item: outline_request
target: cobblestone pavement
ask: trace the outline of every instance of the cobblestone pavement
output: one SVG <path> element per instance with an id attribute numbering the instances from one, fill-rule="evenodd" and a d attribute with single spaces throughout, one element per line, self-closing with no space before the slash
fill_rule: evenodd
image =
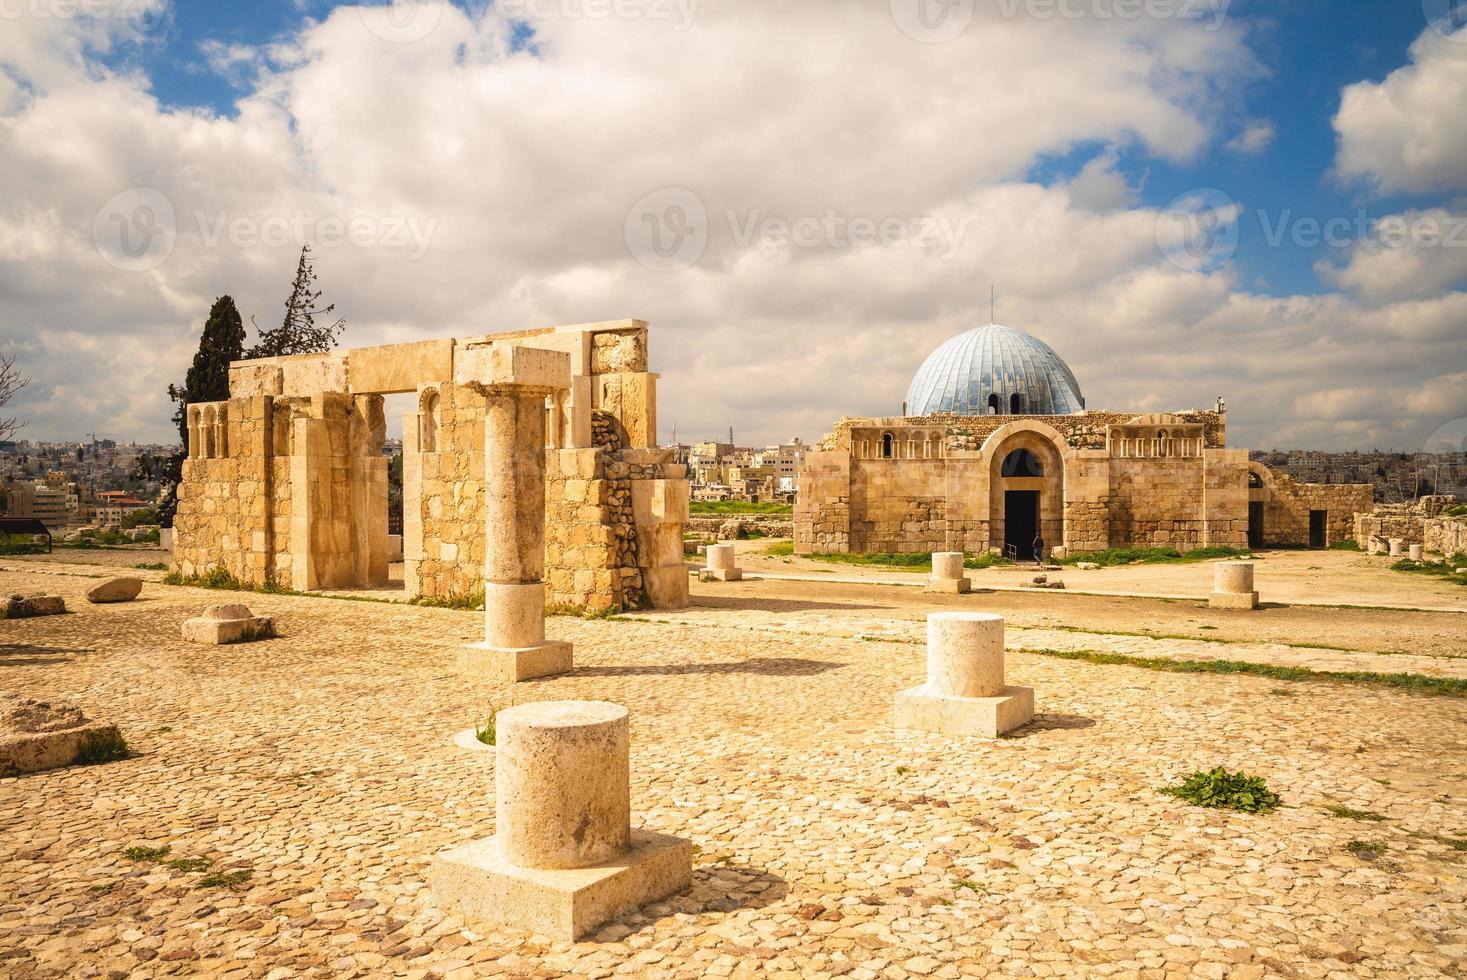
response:
<path id="1" fill-rule="evenodd" d="M 0 590 L 61 592 L 75 614 L 0 623 L 0 687 L 32 696 L 74 699 L 93 716 L 119 723 L 140 752 L 128 761 L 0 780 L 0 975 L 9 976 L 756 976 L 1461 976 L 1467 956 L 1467 853 L 1454 844 L 1467 836 L 1467 701 L 1355 685 L 1161 673 L 1011 654 L 1010 680 L 1036 687 L 1040 717 L 1010 739 L 971 741 L 892 731 L 891 695 L 923 679 L 922 647 L 789 629 L 755 631 L 690 612 L 685 622 L 551 620 L 551 636 L 576 642 L 576 674 L 502 689 L 454 674 L 455 645 L 478 637 L 477 615 L 394 604 L 211 592 L 149 584 L 138 603 L 91 607 L 80 598 L 94 579 L 0 564 Z M 435 908 L 424 879 L 434 853 L 494 832 L 492 755 L 454 747 L 450 738 L 492 705 L 562 697 L 609 698 L 632 709 L 634 820 L 698 845 L 693 890 L 607 926 L 587 943 L 556 943 L 447 916 Z M 1266 817 L 1197 809 L 1156 791 L 1194 770 L 1221 764 L 1264 776 L 1287 806 Z M 211 602 L 240 600 L 278 619 L 283 639 L 222 649 L 183 645 L 177 624 Z M 168 859 L 208 859 L 208 870 L 127 858 L 124 848 L 169 845 Z M 787 599 L 836 616 L 853 612 L 822 593 Z M 1379 814 L 1380 821 L 1330 816 L 1331 803 Z M 1379 842 L 1385 852 L 1372 860 L 1349 851 L 1350 841 Z M 210 872 L 240 872 L 234 886 L 207 887 Z M 904 613 L 886 617 L 891 631 L 913 630 Z M 718 603 L 754 602 L 729 589 Z"/>

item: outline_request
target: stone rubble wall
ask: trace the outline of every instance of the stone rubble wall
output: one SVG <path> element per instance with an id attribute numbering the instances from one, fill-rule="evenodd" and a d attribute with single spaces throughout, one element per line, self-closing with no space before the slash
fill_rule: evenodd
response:
<path id="1" fill-rule="evenodd" d="M 1407 503 L 1377 505 L 1370 513 L 1355 513 L 1353 521 L 1353 537 L 1360 548 L 1368 548 L 1372 536 L 1386 542 L 1392 538 L 1402 539 L 1405 544 L 1423 544 L 1427 551 L 1447 556 L 1467 552 L 1467 518 L 1441 517 L 1443 510 L 1455 502 L 1452 496 L 1432 495 Z"/>
<path id="2" fill-rule="evenodd" d="M 1145 414 L 1087 411 L 1070 415 L 1021 416 L 1005 415 L 966 416 L 942 413 L 922 417 L 862 418 L 840 419 L 818 448 L 827 449 L 849 444 L 849 439 L 842 439 L 843 433 L 852 428 L 923 426 L 941 425 L 945 431 L 948 451 L 977 451 L 990 435 L 1000 427 L 1017 419 L 1040 421 L 1062 433 L 1071 447 L 1078 449 L 1105 449 L 1108 426 L 1124 425 Z M 1202 424 L 1206 448 L 1225 447 L 1225 415 L 1214 411 L 1189 411 L 1166 413 L 1183 424 Z"/>
<path id="3" fill-rule="evenodd" d="M 1262 472 L 1264 487 L 1263 541 L 1268 545 L 1306 548 L 1310 543 L 1310 515 L 1313 510 L 1326 510 L 1326 545 L 1353 539 L 1356 535 L 1355 520 L 1357 514 L 1371 511 L 1373 507 L 1373 487 L 1369 485 L 1333 485 L 1296 482 L 1287 474 L 1254 464 L 1254 472 Z"/>
<path id="4" fill-rule="evenodd" d="M 223 445 L 214 449 L 216 455 L 205 455 L 202 440 L 192 440 L 194 454 L 184 460 L 174 530 L 173 569 L 185 576 L 201 575 L 219 567 L 239 581 L 263 585 L 273 569 L 273 549 L 268 548 L 264 533 L 252 533 L 265 527 L 272 489 L 267 468 L 272 406 L 269 398 L 258 397 L 189 406 L 202 414 L 225 415 Z"/>
<path id="5" fill-rule="evenodd" d="M 1438 517 L 1428 519 L 1424 526 L 1424 542 L 1426 550 L 1446 557 L 1467 556 L 1467 517 Z"/>
<path id="6" fill-rule="evenodd" d="M 780 517 L 775 515 L 745 514 L 710 515 L 691 515 L 686 526 L 690 533 L 706 536 L 724 538 L 725 525 L 739 524 L 745 531 L 772 538 L 793 538 L 795 524 L 792 517 Z"/>

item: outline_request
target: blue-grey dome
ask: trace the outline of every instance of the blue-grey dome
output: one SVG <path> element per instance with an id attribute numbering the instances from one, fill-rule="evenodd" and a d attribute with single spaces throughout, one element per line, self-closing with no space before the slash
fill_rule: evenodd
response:
<path id="1" fill-rule="evenodd" d="M 906 415 L 921 416 L 943 413 L 966 415 L 1004 414 L 1049 415 L 1069 414 L 1084 410 L 1084 399 L 1074 373 L 1050 346 L 1022 331 L 994 323 L 967 331 L 943 343 L 922 364 L 911 383 L 906 400 Z"/>

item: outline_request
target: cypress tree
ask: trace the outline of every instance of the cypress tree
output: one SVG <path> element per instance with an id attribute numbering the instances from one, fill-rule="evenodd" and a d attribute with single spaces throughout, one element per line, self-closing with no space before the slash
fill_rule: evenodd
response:
<path id="1" fill-rule="evenodd" d="M 169 385 L 169 396 L 177 405 L 173 418 L 186 451 L 187 427 L 186 408 L 188 404 L 226 400 L 229 396 L 229 363 L 243 357 L 245 331 L 242 319 L 231 296 L 226 295 L 216 299 L 205 322 L 198 349 L 182 386 Z"/>

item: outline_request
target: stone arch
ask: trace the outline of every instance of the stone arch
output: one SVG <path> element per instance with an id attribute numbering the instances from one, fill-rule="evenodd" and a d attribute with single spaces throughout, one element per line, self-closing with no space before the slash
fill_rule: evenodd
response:
<path id="1" fill-rule="evenodd" d="M 199 458 L 203 451 L 201 427 L 202 410 L 198 407 L 190 405 L 187 409 L 187 455 L 191 458 Z"/>
<path id="2" fill-rule="evenodd" d="M 1065 521 L 1065 474 L 1074 457 L 1074 450 L 1057 429 L 1035 418 L 1028 417 L 1004 424 L 988 436 L 979 452 L 989 479 L 989 519 L 990 547 L 1005 548 L 1014 544 L 1022 557 L 1031 554 L 1032 529 L 1038 531 L 1048 549 L 1064 543 Z M 1041 471 L 1033 475 L 1005 475 L 1005 462 L 1020 451 L 1033 458 L 1025 467 Z"/>
<path id="3" fill-rule="evenodd" d="M 881 455 L 883 459 L 893 459 L 895 441 L 892 432 L 884 432 L 881 438 L 881 444 L 882 448 Z"/>
<path id="4" fill-rule="evenodd" d="M 419 409 L 419 451 L 423 453 L 438 453 L 439 430 L 441 422 L 441 396 L 437 388 L 426 388 L 420 396 Z"/>
<path id="5" fill-rule="evenodd" d="M 207 406 L 202 410 L 201 422 L 203 449 L 203 458 L 216 458 L 216 413 L 213 406 Z"/>

